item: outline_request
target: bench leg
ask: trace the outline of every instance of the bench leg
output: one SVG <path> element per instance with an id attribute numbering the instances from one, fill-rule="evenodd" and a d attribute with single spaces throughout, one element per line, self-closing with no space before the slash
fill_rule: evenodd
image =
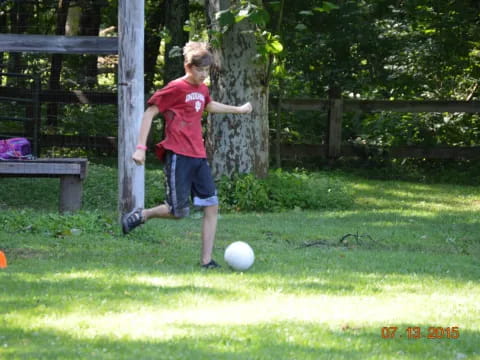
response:
<path id="1" fill-rule="evenodd" d="M 83 186 L 82 180 L 77 176 L 64 176 L 60 178 L 60 196 L 59 209 L 61 213 L 68 212 L 73 212 L 79 210 L 81 207 L 82 196 Z"/>

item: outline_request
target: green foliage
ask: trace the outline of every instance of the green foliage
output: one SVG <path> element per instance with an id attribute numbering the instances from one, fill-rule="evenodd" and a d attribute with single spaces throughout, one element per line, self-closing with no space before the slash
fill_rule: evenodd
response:
<path id="1" fill-rule="evenodd" d="M 461 146 L 473 146 L 480 143 L 480 118 L 477 114 L 419 113 L 380 112 L 373 114 L 363 114 L 359 116 L 351 113 L 345 117 L 343 137 L 348 141 L 388 147 L 399 145 L 420 145 L 433 146 L 438 145 Z"/>
<path id="2" fill-rule="evenodd" d="M 290 209 L 332 209 L 347 208 L 352 205 L 353 200 L 344 183 L 339 178 L 331 178 L 324 174 L 312 174 L 305 171 L 298 171 L 289 172 L 280 169 L 271 172 L 266 179 L 257 179 L 252 174 L 236 175 L 231 179 L 226 177 L 222 178 L 218 184 L 221 205 L 223 209 L 237 211 L 282 211 Z"/>
<path id="3" fill-rule="evenodd" d="M 268 80 L 272 97 L 293 98 L 326 98 L 333 89 L 345 98 L 368 99 L 450 99 L 455 100 L 478 99 L 480 74 L 479 9 L 477 3 L 472 1 L 447 1 L 347 0 L 339 2 L 318 0 L 272 1 L 243 0 L 231 2 L 232 6 L 217 13 L 216 18 L 219 24 L 217 31 L 207 24 L 203 5 L 197 2 L 190 2 L 190 19 L 183 30 L 190 31 L 190 38 L 195 40 L 206 39 L 208 32 L 211 42 L 218 44 L 222 34 L 232 26 L 249 23 L 247 32 L 254 33 L 257 43 L 258 59 L 272 61 L 269 67 L 272 75 Z M 405 144 L 473 146 L 480 142 L 480 123 L 478 114 L 416 114 L 377 113 L 373 114 L 348 114 L 344 119 L 343 140 L 385 146 Z M 116 110 L 109 106 L 97 105 L 67 106 L 59 105 L 58 128 L 46 128 L 46 105 L 42 112 L 43 133 L 102 135 L 115 136 L 117 131 Z M 2 9 L 5 20 L 0 26 L 5 33 L 55 34 L 59 2 L 28 2 L 2 1 Z M 280 118 L 280 130 L 284 140 L 299 143 L 323 143 L 326 133 L 325 114 L 298 112 L 294 114 L 270 112 L 271 125 Z M 40 74 L 43 89 L 48 89 L 52 57 L 47 54 L 31 53 L 13 54 L 3 53 L 1 61 L 9 71 L 17 71 L 27 74 Z M 62 55 L 61 89 L 82 90 L 89 86 L 85 75 L 86 55 Z M 96 91 L 115 91 L 117 87 L 115 72 L 116 57 L 99 56 Z M 101 12 L 101 30 L 117 26 L 118 0 L 103 0 Z M 164 42 L 169 42 L 169 36 L 158 22 L 146 21 L 147 40 L 153 35 Z M 24 133 L 21 122 L 1 121 L 1 133 Z M 163 2 L 148 0 L 146 4 L 146 17 L 161 17 L 160 10 Z M 5 116 L 23 117 L 26 109 L 15 101 L 5 108 Z M 157 86 L 161 86 L 163 56 L 160 52 L 154 70 L 156 75 L 148 74 L 147 78 L 155 79 Z M 27 87 L 27 84 L 13 83 L 4 77 L 1 86 Z"/>
<path id="4" fill-rule="evenodd" d="M 0 223 L 4 232 L 14 234 L 35 234 L 50 237 L 73 237 L 90 233 L 111 235 L 116 227 L 116 220 L 104 213 L 92 211 L 86 212 L 80 212 L 73 214 L 61 215 L 57 213 L 42 212 L 41 214 L 31 209 L 4 211 L 0 212 Z"/>
<path id="5" fill-rule="evenodd" d="M 241 1 L 238 5 L 234 5 L 228 9 L 222 10 L 215 14 L 216 19 L 223 31 L 227 31 L 229 27 L 244 20 L 248 20 L 257 25 L 261 26 L 265 26 L 269 21 L 269 13 L 261 6 L 255 4 L 250 1 Z"/>
<path id="6" fill-rule="evenodd" d="M 213 43 L 218 46 L 221 42 L 222 34 L 228 31 L 234 25 L 243 21 L 249 21 L 253 26 L 253 30 L 257 43 L 257 50 L 261 58 L 266 61 L 269 55 L 279 54 L 284 50 L 279 36 L 266 29 L 267 25 L 270 21 L 270 16 L 267 10 L 262 6 L 258 5 L 253 2 L 244 0 L 239 3 L 233 5 L 229 8 L 220 11 L 215 14 L 216 21 L 218 22 L 218 31 L 210 30 L 210 35 L 213 39 Z"/>
<path id="7" fill-rule="evenodd" d="M 180 221 L 152 221 L 124 237 L 111 212 L 91 210 L 61 217 L 52 211 L 2 209 L 0 213 L 0 248 L 7 256 L 8 268 L 0 269 L 1 359 L 23 359 L 231 359 L 373 360 L 384 359 L 477 359 L 480 322 L 478 314 L 480 241 L 478 237 L 480 189 L 476 186 L 430 185 L 401 181 L 378 181 L 352 175 L 343 181 L 353 192 L 355 204 L 347 210 L 321 211 L 293 211 L 274 213 L 222 214 L 213 256 L 223 267 L 212 271 L 202 271 L 198 264 L 201 220 L 191 218 Z M 222 259 L 225 247 L 232 241 L 248 241 L 255 251 L 255 265 L 246 273 L 232 272 Z M 408 339 L 406 328 L 420 326 L 425 337 L 432 326 L 460 327 L 459 339 Z M 388 340 L 381 338 L 381 329 L 386 326 L 398 326 L 397 338 Z M 2 197 L 12 188 L 1 180 Z M 358 235 L 341 244 L 338 240 L 350 233 Z M 435 306 L 425 306 L 434 300 Z"/>
<path id="8" fill-rule="evenodd" d="M 94 209 L 110 211 L 117 209 L 118 193 L 118 185 L 117 164 L 107 163 L 103 164 L 98 163 L 90 163 L 89 166 L 87 179 L 84 186 L 84 207 L 87 209 Z M 156 159 L 148 156 L 147 161 L 145 179 L 145 207 L 153 207 L 164 202 L 165 198 L 164 181 L 163 171 L 155 163 Z"/>
<path id="9" fill-rule="evenodd" d="M 282 58 L 286 71 L 274 71 L 270 89 L 272 96 L 287 98 L 327 98 L 331 91 L 344 98 L 365 99 L 459 100 L 478 99 L 478 81 L 480 70 L 478 32 L 478 6 L 469 1 L 447 2 L 425 1 L 421 2 L 375 1 L 358 1 L 348 0 L 335 4 L 322 1 L 306 1 L 298 0 L 286 7 L 280 35 L 283 46 Z M 480 143 L 478 114 L 416 114 L 378 113 L 374 114 L 348 114 L 344 119 L 345 128 L 342 134 L 345 141 L 363 141 L 368 144 L 385 146 L 405 144 L 473 146 Z M 294 141 L 298 143 L 319 143 L 318 138 L 325 134 L 325 128 L 318 119 L 325 116 L 317 112 L 317 117 L 305 112 L 297 112 L 292 116 L 278 116 L 272 113 L 271 122 L 281 120 L 281 129 L 287 129 L 300 135 Z M 271 18 L 279 17 L 279 8 L 265 3 Z"/>
<path id="10" fill-rule="evenodd" d="M 348 208 L 352 203 L 352 197 L 345 184 L 339 177 L 322 173 L 312 173 L 296 170 L 290 172 L 279 169 L 271 172 L 267 178 L 259 179 L 251 174 L 236 175 L 231 179 L 224 177 L 217 184 L 221 207 L 223 211 L 257 211 L 261 212 L 282 211 L 290 209 L 341 209 Z M 58 179 L 2 179 L 2 189 L 8 189 L 0 200 L 7 206 L 26 207 L 35 209 L 48 207 L 50 211 L 55 211 L 57 207 L 58 195 Z M 117 171 L 116 164 L 103 163 L 89 163 L 88 174 L 84 185 L 83 208 L 87 210 L 104 211 L 112 211 L 116 209 L 118 198 Z M 154 159 L 148 159 L 146 171 L 145 186 L 145 207 L 152 207 L 164 202 L 165 198 L 164 177 L 163 170 L 155 164 Z M 32 188 L 28 193 L 20 190 L 25 188 Z"/>
<path id="11" fill-rule="evenodd" d="M 265 211 L 270 209 L 270 199 L 269 201 L 267 190 L 264 183 L 251 174 L 247 174 L 243 175 L 234 175 L 231 179 L 227 177 L 223 177 L 217 184 L 221 207 L 226 210 L 247 211 Z"/>
<path id="12" fill-rule="evenodd" d="M 151 165 L 148 165 L 149 167 L 146 172 L 145 185 L 145 207 L 153 207 L 159 205 L 165 201 L 165 180 L 163 170 L 156 168 L 151 168 Z M 151 163 L 157 159 L 149 159 Z"/>
<path id="13" fill-rule="evenodd" d="M 344 209 L 348 208 L 352 205 L 353 201 L 351 194 L 342 180 L 325 174 L 315 174 L 304 171 L 297 171 L 289 172 L 279 169 L 269 174 L 271 175 L 264 180 L 269 193 L 269 198 L 272 200 L 274 209 L 293 209 L 297 208 L 304 209 Z"/>
<path id="14" fill-rule="evenodd" d="M 259 42 L 257 46 L 260 56 L 266 57 L 271 54 L 272 55 L 280 54 L 283 50 L 283 46 L 278 35 L 274 35 L 267 31 L 262 31 Z"/>
<path id="15" fill-rule="evenodd" d="M 343 172 L 349 174 L 354 174 L 369 179 L 407 181 L 412 182 L 432 184 L 459 184 L 473 186 L 477 186 L 480 182 L 480 163 L 476 161 L 433 160 L 419 159 L 391 159 L 385 158 L 380 154 L 373 154 L 370 158 L 364 162 L 360 162 L 353 160 L 346 160 L 337 162 L 337 168 Z"/>
<path id="16" fill-rule="evenodd" d="M 114 167 L 110 164 L 101 164 L 89 163 L 88 170 L 88 174 L 84 186 L 84 194 L 83 205 L 85 209 L 97 209 L 101 211 L 109 211 L 116 209 L 116 205 L 118 200 L 118 170 L 115 163 Z"/>
<path id="17" fill-rule="evenodd" d="M 117 107 L 114 105 L 93 106 L 88 104 L 82 105 L 69 105 L 64 107 L 63 113 L 59 120 L 59 124 L 57 127 L 57 134 L 74 135 L 83 135 L 96 136 L 100 135 L 107 136 L 116 136 L 118 127 L 118 122 Z"/>

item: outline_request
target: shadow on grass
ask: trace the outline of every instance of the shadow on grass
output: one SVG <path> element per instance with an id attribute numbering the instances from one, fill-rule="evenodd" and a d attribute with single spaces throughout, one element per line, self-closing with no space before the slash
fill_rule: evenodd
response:
<path id="1" fill-rule="evenodd" d="M 0 188 L 2 192 L 0 199 L 0 210 L 3 208 L 17 209 L 28 208 L 35 209 L 47 212 L 58 212 L 60 180 L 56 178 L 0 178 Z"/>
<path id="2" fill-rule="evenodd" d="M 0 197 L 0 209 L 4 208 L 17 209 L 30 209 L 53 212 L 57 212 L 58 208 L 60 192 L 60 180 L 57 178 L 0 178 L 0 189 L 2 189 L 2 193 Z M 118 198 L 117 169 L 113 167 L 99 164 L 90 164 L 88 170 L 88 174 L 83 184 L 83 196 L 82 209 L 89 211 L 104 211 L 115 212 L 117 209 Z M 153 166 L 149 165 L 149 173 L 146 179 L 146 197 L 147 201 L 152 201 L 163 202 L 164 197 L 163 182 L 163 176 L 158 166 Z"/>
<path id="3" fill-rule="evenodd" d="M 19 328 L 7 326 L 1 330 L 2 346 L 0 353 L 3 359 L 116 359 L 228 359 L 233 360 L 256 359 L 300 359 L 305 360 L 316 359 L 396 359 L 400 358 L 417 359 L 443 359 L 468 358 L 475 355 L 477 350 L 475 345 L 480 333 L 460 329 L 460 337 L 456 339 L 407 339 L 405 330 L 410 326 L 421 326 L 423 332 L 429 325 L 415 324 L 397 324 L 399 329 L 394 339 L 381 339 L 381 328 L 357 328 L 346 325 L 333 331 L 323 324 L 293 322 L 269 323 L 254 325 L 227 325 L 220 330 L 213 325 L 202 326 L 185 324 L 176 327 L 172 333 L 178 332 L 176 336 L 169 336 L 168 324 L 161 324 L 149 334 L 133 339 L 127 336 L 116 338 L 114 334 L 107 336 L 101 334 L 85 337 L 60 331 L 39 328 L 29 331 Z"/>
<path id="4" fill-rule="evenodd" d="M 48 274 L 32 274 L 40 278 L 29 281 L 22 280 L 25 274 L 18 274 L 12 274 L 8 280 L 3 282 L 4 295 L 0 299 L 0 314 L 6 314 L 11 311 L 20 311 L 26 309 L 38 309 L 52 311 L 68 311 L 76 306 L 76 303 L 83 304 L 87 303 L 100 311 L 107 311 L 120 305 L 133 308 L 137 306 L 147 305 L 152 307 L 157 306 L 175 306 L 176 302 L 187 296 L 220 298 L 232 296 L 232 292 L 223 289 L 194 285 L 149 285 L 123 279 L 115 279 L 113 275 L 109 279 L 108 274 L 91 279 L 78 277 L 74 279 L 55 279 L 55 274 L 49 274 L 54 280 L 41 279 Z"/>
<path id="5" fill-rule="evenodd" d="M 103 251 L 87 261 L 82 260 L 90 257 L 87 252 L 71 253 L 61 257 L 53 256 L 41 259 L 20 259 L 0 274 L 5 296 L 0 297 L 0 313 L 18 309 L 25 309 L 37 307 L 62 310 L 68 308 L 77 301 L 86 302 L 102 311 L 107 311 L 110 306 L 122 303 L 132 307 L 137 305 L 160 306 L 166 305 L 175 307 L 177 301 L 191 297 L 218 299 L 249 299 L 257 292 L 261 294 L 271 293 L 337 296 L 368 295 L 387 295 L 393 291 L 405 294 L 419 294 L 431 292 L 438 286 L 446 287 L 444 291 L 463 291 L 478 280 L 479 272 L 478 267 L 470 258 L 463 256 L 446 256 L 423 253 L 329 249 L 300 249 L 293 257 L 291 249 L 281 258 L 269 257 L 259 249 L 254 267 L 246 274 L 234 272 L 225 265 L 220 269 L 211 271 L 202 271 L 198 265 L 158 264 L 155 256 L 146 257 L 143 251 L 132 255 L 128 262 L 122 262 L 116 256 Z M 199 285 L 196 279 L 207 283 L 218 284 L 218 286 Z M 237 286 L 221 286 L 223 281 Z M 279 254 L 282 250 L 276 249 L 274 254 Z M 246 286 L 249 290 L 244 292 Z"/>

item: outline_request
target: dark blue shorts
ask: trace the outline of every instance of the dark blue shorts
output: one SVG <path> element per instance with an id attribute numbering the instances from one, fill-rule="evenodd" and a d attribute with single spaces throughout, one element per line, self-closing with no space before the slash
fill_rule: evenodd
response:
<path id="1" fill-rule="evenodd" d="M 195 158 L 181 155 L 168 151 L 165 158 L 165 184 L 167 200 L 168 205 L 172 208 L 172 214 L 176 217 L 184 217 L 189 215 L 190 205 L 191 200 L 195 206 L 203 207 L 207 206 L 218 205 L 218 197 L 214 181 L 207 160 L 202 158 Z"/>

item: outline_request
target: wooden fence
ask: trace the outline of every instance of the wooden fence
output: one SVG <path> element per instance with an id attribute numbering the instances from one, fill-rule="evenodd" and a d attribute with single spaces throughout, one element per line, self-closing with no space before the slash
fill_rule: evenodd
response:
<path id="1" fill-rule="evenodd" d="M 323 157 L 333 160 L 343 156 L 348 157 L 353 156 L 362 157 L 382 153 L 391 157 L 406 158 L 451 159 L 460 159 L 475 160 L 480 159 L 480 146 L 472 147 L 460 147 L 438 146 L 433 147 L 421 146 L 402 146 L 383 149 L 367 146 L 346 144 L 342 143 L 342 120 L 344 111 L 360 111 L 364 112 L 381 111 L 407 112 L 411 113 L 420 112 L 447 112 L 480 113 L 480 101 L 397 101 L 375 100 L 334 99 L 330 100 L 301 99 L 284 99 L 276 101 L 280 109 L 291 111 L 317 111 L 328 112 L 328 123 L 327 144 L 313 145 L 274 144 L 276 156 L 287 160 L 297 160 L 312 157 Z"/>
<path id="2" fill-rule="evenodd" d="M 342 121 L 344 112 L 357 111 L 365 112 L 380 111 L 411 112 L 447 112 L 480 113 L 480 101 L 403 101 L 336 99 L 331 100 L 319 99 L 284 99 L 280 100 L 272 100 L 272 106 L 277 106 L 284 111 L 319 111 L 328 113 L 328 130 L 326 144 L 315 145 L 278 143 L 278 139 L 273 143 L 271 153 L 283 160 L 294 161 L 299 161 L 310 158 L 327 158 L 331 160 L 341 157 L 367 157 L 373 154 L 382 154 L 396 158 L 458 159 L 476 160 L 480 159 L 480 146 L 466 147 L 437 146 L 433 147 L 421 146 L 400 146 L 388 148 L 347 144 L 342 142 Z M 57 102 L 55 103 L 103 105 L 117 103 L 117 93 L 82 91 L 46 90 L 41 89 L 37 95 L 39 103 Z M 78 147 L 110 153 L 115 153 L 117 149 L 117 141 L 115 137 L 108 136 L 100 137 L 48 135 L 41 135 L 40 140 L 41 147 Z M 0 98 L 8 98 L 25 99 L 32 98 L 32 90 L 28 89 L 7 87 L 0 87 Z"/>
<path id="3" fill-rule="evenodd" d="M 25 34 L 0 34 L 0 49 L 4 52 L 17 52 L 70 54 L 118 54 L 118 38 L 114 37 L 78 36 L 39 35 Z"/>
<path id="4" fill-rule="evenodd" d="M 105 105 L 109 104 L 113 105 L 117 105 L 117 94 L 112 92 L 100 92 L 76 90 L 71 91 L 65 90 L 56 90 L 40 89 L 38 95 L 38 101 L 42 103 L 78 104 Z M 33 95 L 32 90 L 23 88 L 0 86 L 0 99 L 4 99 L 7 101 L 18 99 L 24 100 L 31 99 Z"/>

